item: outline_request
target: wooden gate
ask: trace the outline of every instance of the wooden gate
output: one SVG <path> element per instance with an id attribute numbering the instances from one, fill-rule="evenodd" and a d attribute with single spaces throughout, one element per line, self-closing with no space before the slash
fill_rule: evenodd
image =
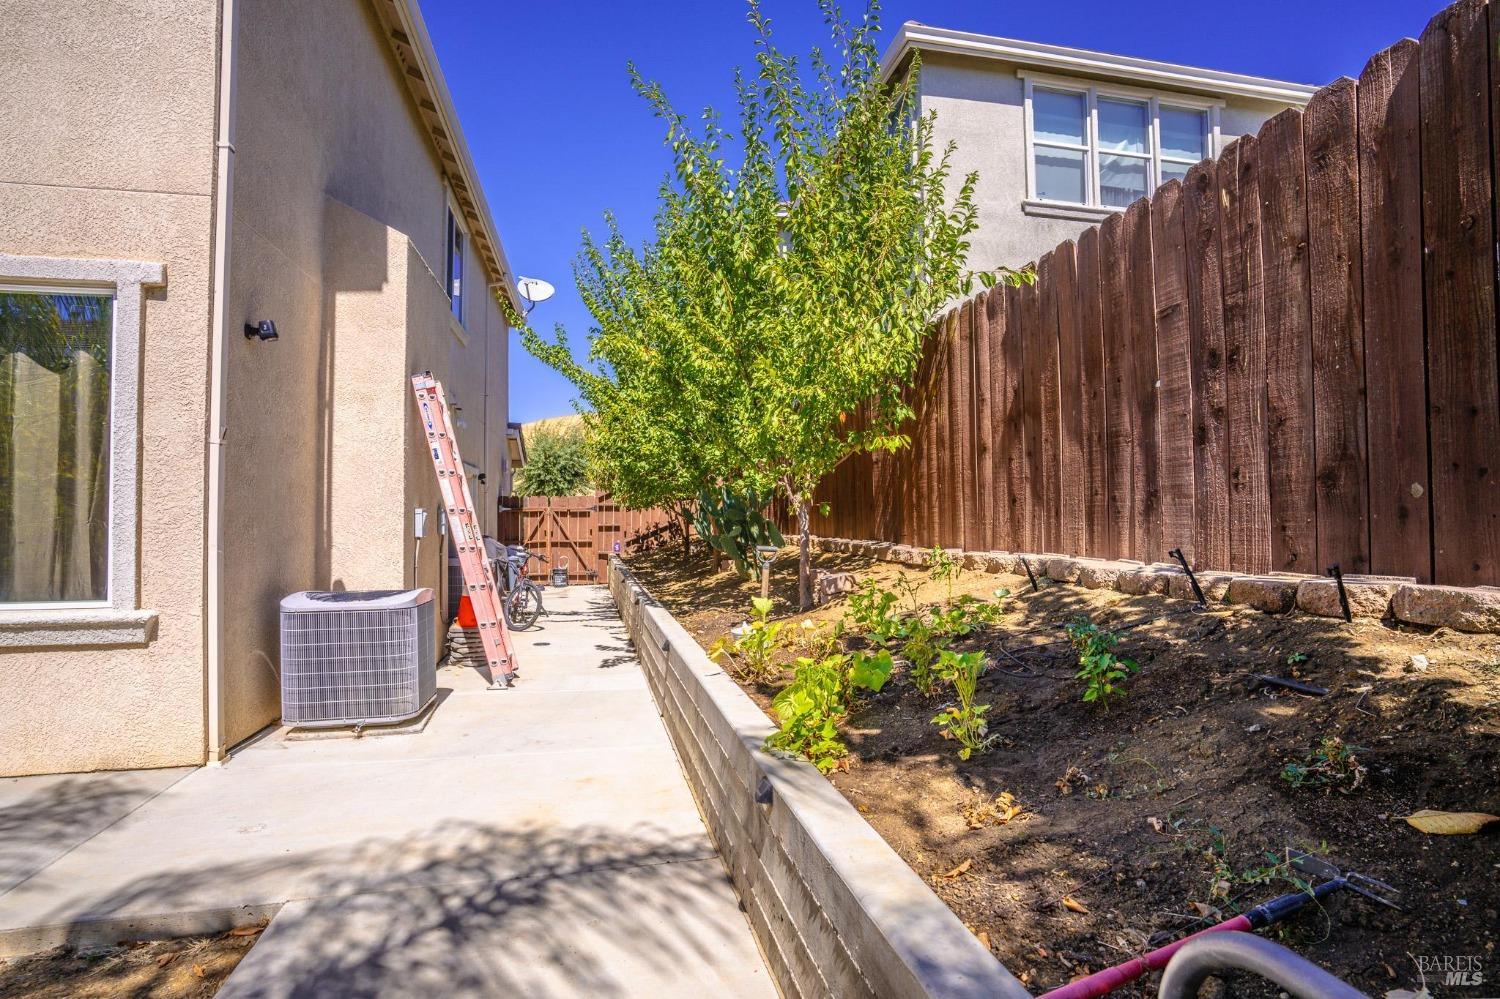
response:
<path id="1" fill-rule="evenodd" d="M 499 502 L 500 541 L 507 544 L 522 544 L 550 560 L 542 566 L 532 565 L 532 572 L 538 582 L 549 582 L 552 567 L 566 564 L 570 583 L 588 583 L 604 581 L 610 554 L 628 554 L 670 540 L 673 529 L 671 516 L 663 510 L 626 510 L 605 494 L 564 497 L 502 497 Z"/>

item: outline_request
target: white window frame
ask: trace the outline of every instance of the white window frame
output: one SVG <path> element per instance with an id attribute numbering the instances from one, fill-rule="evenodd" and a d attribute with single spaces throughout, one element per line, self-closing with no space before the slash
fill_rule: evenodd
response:
<path id="1" fill-rule="evenodd" d="M 139 609 L 137 583 L 139 551 L 138 504 L 140 403 L 139 386 L 144 289 L 166 284 L 164 264 L 136 261 L 18 256 L 0 252 L 0 288 L 45 294 L 63 292 L 109 295 L 113 298 L 110 361 L 109 485 L 106 599 L 99 601 L 65 601 L 37 603 L 0 603 L 0 648 L 84 645 L 143 645 L 154 638 L 157 613 Z"/>
<path id="2" fill-rule="evenodd" d="M 1160 111 L 1163 107 L 1204 112 L 1206 159 L 1216 156 L 1221 148 L 1221 110 L 1226 103 L 1219 99 L 1091 81 L 1078 78 L 1018 71 L 1023 87 L 1026 198 L 1023 208 L 1034 213 L 1084 219 L 1105 217 L 1125 209 L 1101 204 L 1100 162 L 1104 154 L 1099 141 L 1098 103 L 1101 98 L 1148 105 L 1147 154 L 1121 154 L 1150 161 L 1147 197 L 1162 185 L 1162 162 L 1190 166 L 1180 157 L 1162 157 L 1160 150 Z M 1085 96 L 1086 102 L 1086 146 L 1046 141 L 1038 143 L 1034 134 L 1033 94 L 1037 89 Z M 1086 168 L 1085 187 L 1086 201 L 1082 203 L 1038 198 L 1036 190 L 1035 150 L 1039 144 L 1043 148 L 1065 148 L 1084 152 Z"/>

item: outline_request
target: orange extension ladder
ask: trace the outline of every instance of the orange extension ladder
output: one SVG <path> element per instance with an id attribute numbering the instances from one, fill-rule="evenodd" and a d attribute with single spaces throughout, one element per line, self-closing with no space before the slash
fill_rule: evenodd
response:
<path id="1" fill-rule="evenodd" d="M 475 615 L 492 687 L 509 687 L 517 671 L 500 595 L 484 546 L 482 533 L 476 520 L 468 484 L 462 472 L 463 465 L 441 384 L 428 371 L 412 376 L 413 391 L 422 420 L 438 484 L 459 558 L 466 592 Z"/>

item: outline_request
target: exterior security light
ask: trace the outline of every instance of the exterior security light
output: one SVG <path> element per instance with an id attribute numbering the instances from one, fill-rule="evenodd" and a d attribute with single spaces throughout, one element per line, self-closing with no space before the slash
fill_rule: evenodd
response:
<path id="1" fill-rule="evenodd" d="M 263 342 L 276 340 L 280 337 L 273 321 L 267 320 L 262 320 L 257 323 L 245 325 L 244 330 L 247 339 L 258 339 Z"/>

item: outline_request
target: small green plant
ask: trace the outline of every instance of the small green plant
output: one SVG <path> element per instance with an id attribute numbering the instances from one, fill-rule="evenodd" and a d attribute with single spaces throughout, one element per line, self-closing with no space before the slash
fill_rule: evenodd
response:
<path id="1" fill-rule="evenodd" d="M 1211 866 L 1206 892 L 1210 903 L 1239 911 L 1236 899 L 1241 893 L 1238 889 L 1285 884 L 1298 891 L 1311 893 L 1313 883 L 1292 865 L 1292 849 L 1285 848 L 1280 852 L 1265 849 L 1252 863 L 1237 868 L 1231 859 L 1230 836 L 1221 828 L 1212 825 L 1208 830 L 1209 840 L 1202 853 Z M 1312 854 L 1327 854 L 1327 844 L 1323 843 L 1320 847 L 1305 851 Z"/>
<path id="2" fill-rule="evenodd" d="M 780 637 L 785 622 L 770 622 L 769 616 L 773 608 L 773 600 L 754 596 L 750 618 L 739 637 L 732 634 L 719 639 L 709 650 L 710 658 L 722 663 L 727 658 L 740 678 L 754 682 L 766 679 L 773 671 L 772 656 L 784 644 Z"/>
<path id="3" fill-rule="evenodd" d="M 947 589 L 947 597 L 950 602 L 953 597 L 953 583 L 961 573 L 961 564 L 950 555 L 946 550 L 939 546 L 934 546 L 929 553 L 929 557 L 931 565 L 930 574 L 933 579 L 945 581 Z"/>
<path id="4" fill-rule="evenodd" d="M 919 615 L 906 620 L 903 633 L 904 641 L 900 652 L 911 663 L 910 678 L 914 687 L 926 697 L 936 692 L 939 677 L 933 668 L 940 655 L 947 647 L 947 635 L 935 625 L 932 618 L 926 615 Z"/>
<path id="5" fill-rule="evenodd" d="M 835 654 L 819 659 L 807 657 L 798 659 L 792 682 L 776 695 L 772 703 L 780 728 L 766 739 L 766 748 L 802 755 L 825 773 L 834 770 L 849 750 L 840 737 L 839 725 L 848 712 L 854 690 L 862 689 L 878 692 L 889 677 L 892 667 L 890 652 L 882 650 L 875 653 Z"/>
<path id="6" fill-rule="evenodd" d="M 1300 760 L 1288 762 L 1280 772 L 1280 777 L 1296 789 L 1308 787 L 1323 788 L 1326 794 L 1336 789 L 1344 793 L 1354 793 L 1363 783 L 1369 770 L 1360 761 L 1357 754 L 1364 752 L 1364 747 L 1348 744 L 1338 737 L 1326 736 Z"/>
<path id="7" fill-rule="evenodd" d="M 1119 636 L 1081 618 L 1066 626 L 1066 632 L 1078 656 L 1080 668 L 1075 678 L 1086 681 L 1082 701 L 1101 704 L 1107 712 L 1109 698 L 1116 695 L 1123 696 L 1118 684 L 1139 668 L 1134 661 L 1119 656 L 1114 652 Z"/>
<path id="8" fill-rule="evenodd" d="M 988 734 L 988 726 L 985 717 L 990 705 L 974 703 L 977 681 L 985 666 L 985 657 L 981 652 L 958 653 L 946 649 L 939 656 L 938 674 L 952 685 L 959 703 L 948 708 L 934 717 L 931 722 L 939 727 L 945 738 L 955 739 L 961 745 L 958 754 L 961 760 L 969 760 L 973 754 L 984 751 L 993 740 Z"/>
<path id="9" fill-rule="evenodd" d="M 877 646 L 883 648 L 901 635 L 902 623 L 900 615 L 894 611 L 899 598 L 895 592 L 884 589 L 873 579 L 867 579 L 859 590 L 849 595 L 847 617 L 852 623 L 855 630 Z"/>
<path id="10" fill-rule="evenodd" d="M 1288 655 L 1285 661 L 1288 666 L 1294 666 L 1307 661 L 1309 657 L 1306 653 L 1300 652 L 1295 652 Z"/>

